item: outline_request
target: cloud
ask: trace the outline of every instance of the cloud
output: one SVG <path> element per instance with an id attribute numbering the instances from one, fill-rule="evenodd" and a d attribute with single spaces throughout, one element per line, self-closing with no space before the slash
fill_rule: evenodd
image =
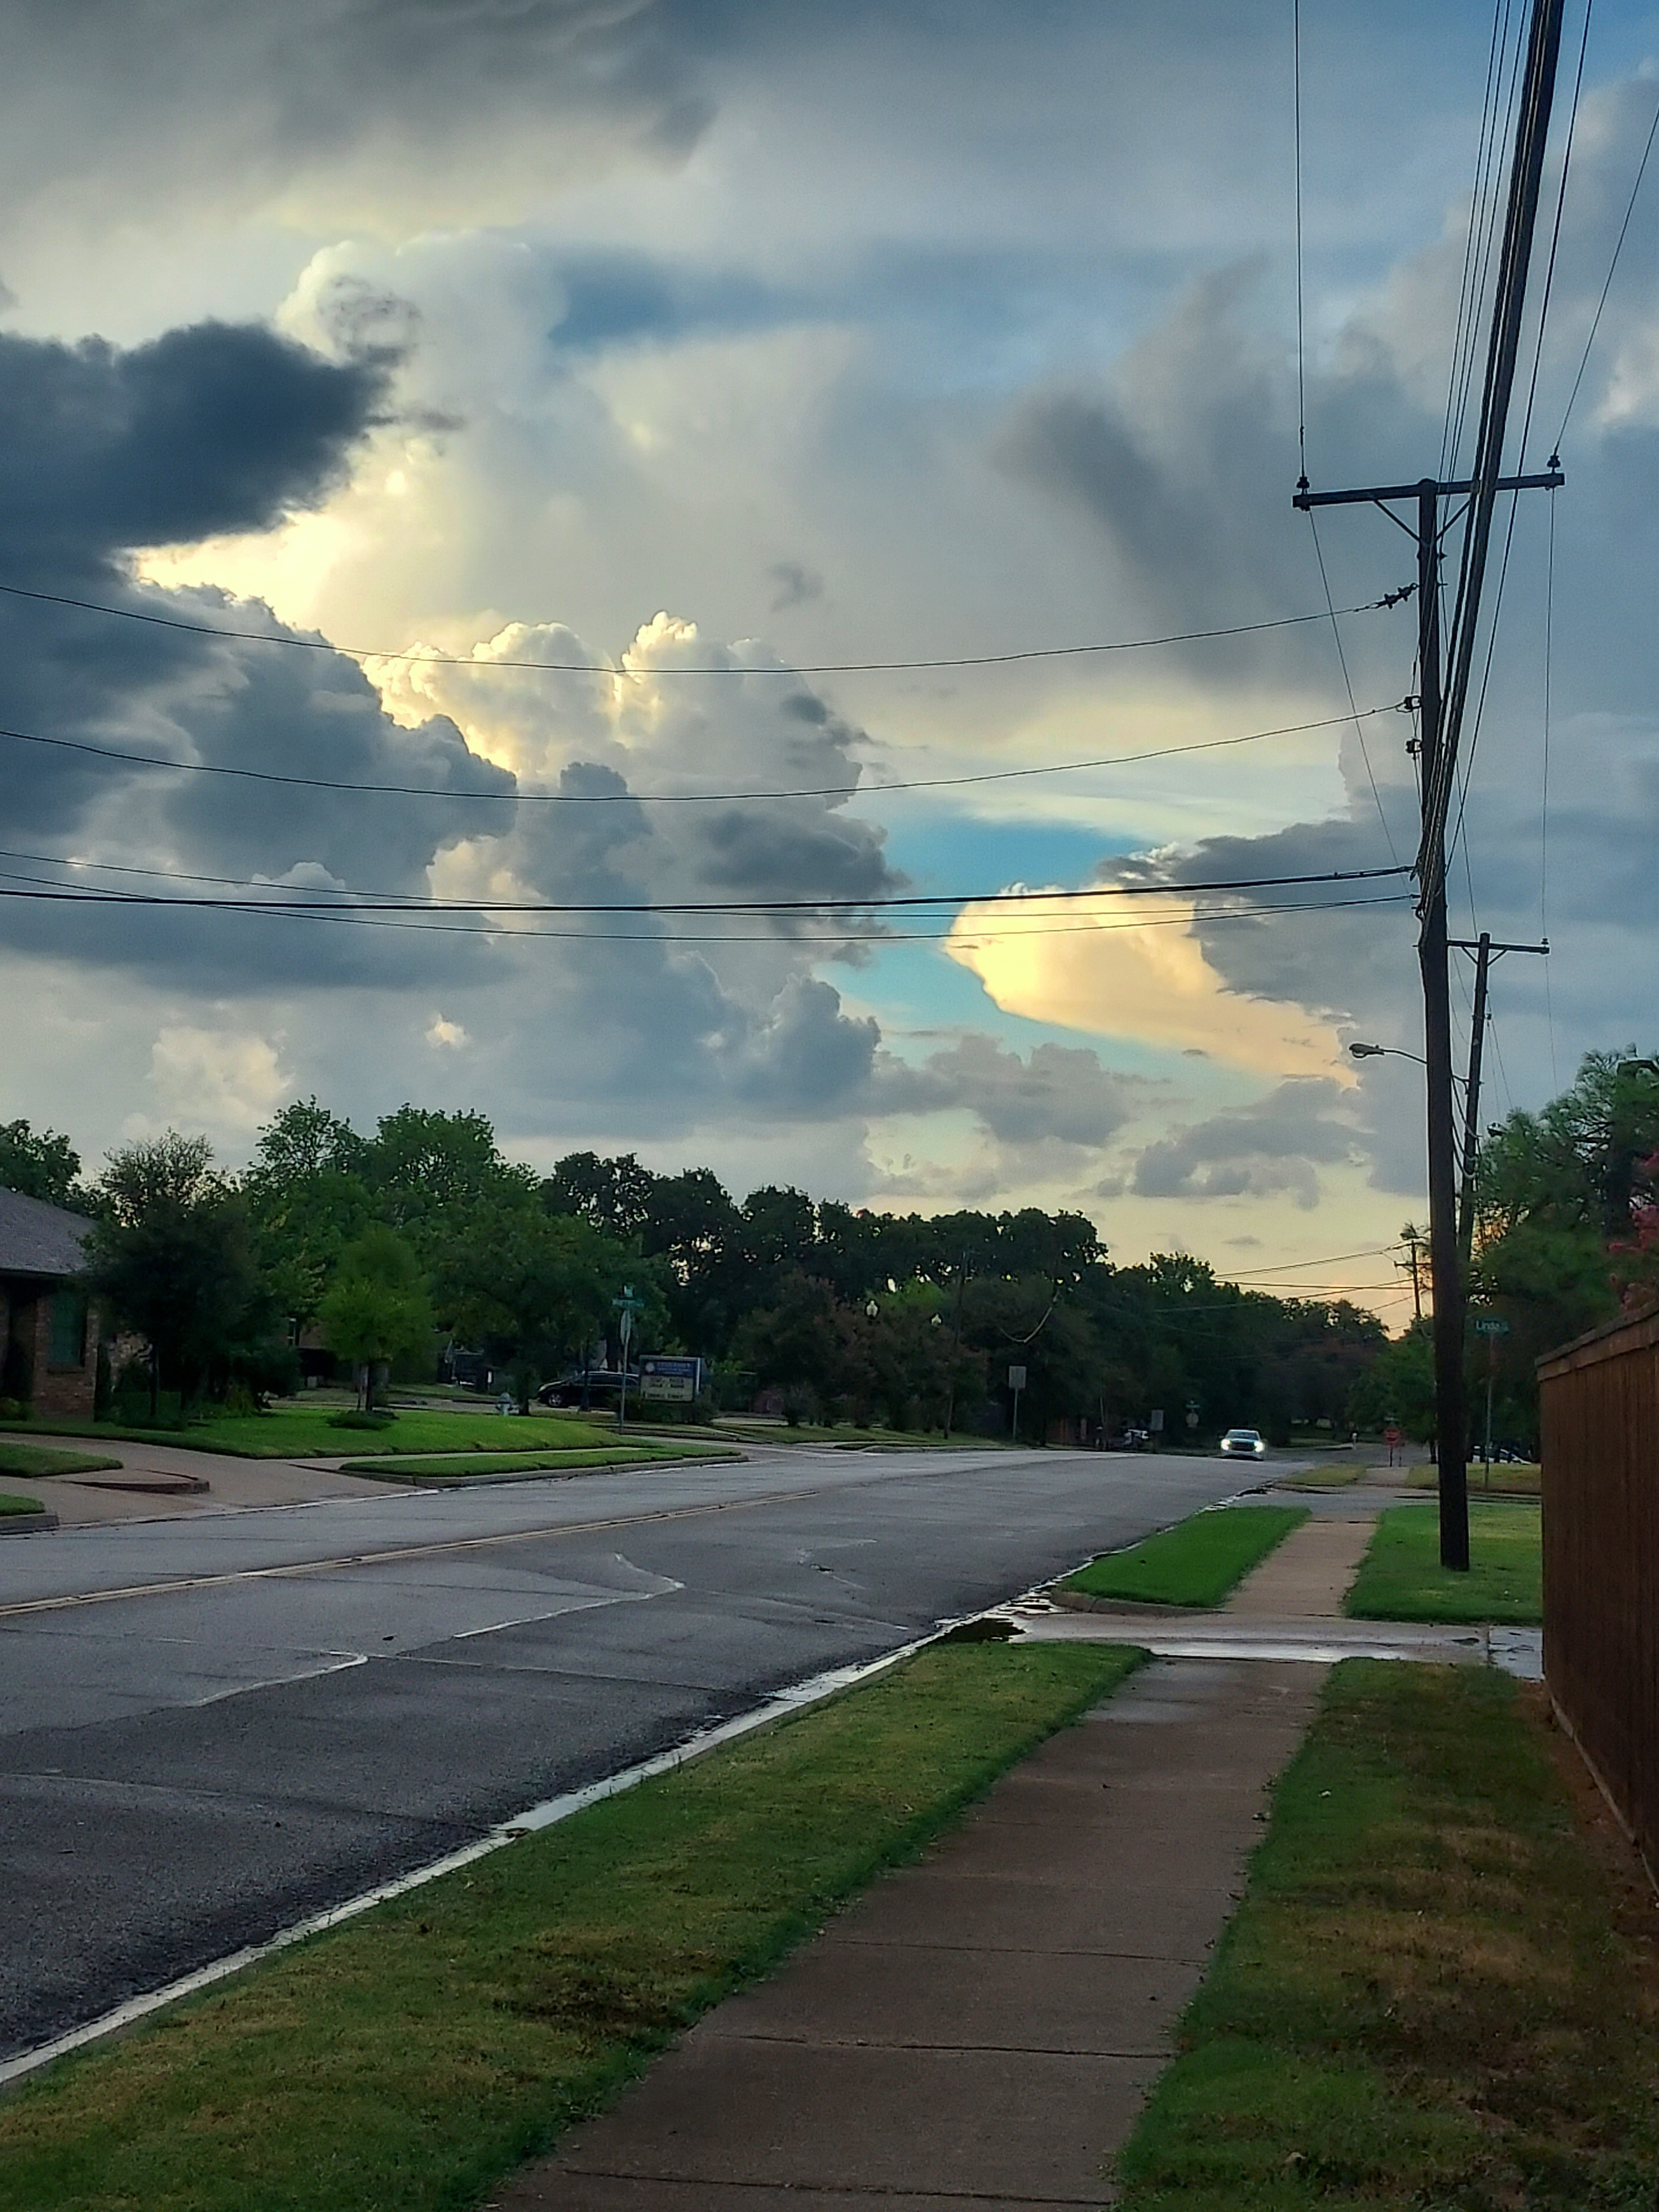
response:
<path id="1" fill-rule="evenodd" d="M 292 1079 L 280 1065 L 277 1047 L 265 1037 L 226 1026 L 212 1029 L 178 1022 L 162 1026 L 151 1049 L 150 1082 L 158 1118 L 140 1117 L 129 1125 L 128 1134 L 148 1134 L 166 1125 L 203 1131 L 222 1140 L 242 1145 L 276 1112 L 293 1089 Z"/>
<path id="2" fill-rule="evenodd" d="M 80 0 L 72 10 L 23 0 L 6 13 L 0 60 L 9 82 L 30 88 L 10 112 L 0 185 L 12 204 L 120 188 L 128 208 L 194 198 L 210 182 L 221 207 L 304 217 L 351 204 L 361 218 L 454 219 L 459 208 L 501 210 L 503 195 L 587 179 L 619 161 L 680 161 L 706 127 L 712 110 L 690 46 L 664 11 L 637 0 L 291 0 L 279 13 L 226 8 L 215 0 L 172 0 L 162 16 L 110 0 Z"/>
<path id="3" fill-rule="evenodd" d="M 1285 1195 L 1304 1211 L 1314 1207 L 1321 1195 L 1317 1167 L 1351 1161 L 1360 1153 L 1361 1136 L 1352 1118 L 1352 1103 L 1334 1081 L 1311 1079 L 1284 1084 L 1255 1106 L 1220 1114 L 1143 1149 L 1135 1162 L 1130 1187 L 1138 1197 L 1205 1199 Z"/>
<path id="4" fill-rule="evenodd" d="M 1105 889 L 1097 897 L 1046 901 L 1039 891 L 1016 908 L 963 908 L 947 943 L 952 956 L 978 975 L 997 1006 L 1031 1019 L 1176 1049 L 1193 1049 L 1252 1072 L 1275 1075 L 1336 1074 L 1341 1068 L 1340 1042 L 1329 1018 L 1313 1019 L 1282 1001 L 1290 994 L 1252 995 L 1217 970 L 1190 898 L 1123 898 Z"/>
<path id="5" fill-rule="evenodd" d="M 1034 1044 L 1025 1060 L 987 1035 L 968 1032 L 914 1066 L 890 1059 L 882 1071 L 874 1103 L 878 1113 L 968 1110 L 991 1137 L 1007 1146 L 1035 1146 L 1051 1139 L 1074 1147 L 1097 1147 L 1105 1144 L 1135 1112 L 1143 1086 L 1103 1066 L 1096 1052 L 1049 1042 Z"/>

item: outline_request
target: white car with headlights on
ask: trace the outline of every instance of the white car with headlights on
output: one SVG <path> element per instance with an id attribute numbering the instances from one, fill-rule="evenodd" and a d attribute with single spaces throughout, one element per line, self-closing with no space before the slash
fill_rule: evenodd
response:
<path id="1" fill-rule="evenodd" d="M 1267 1448 L 1261 1433 L 1253 1428 L 1234 1427 L 1226 1431 L 1220 1441 L 1220 1450 L 1223 1456 L 1243 1456 L 1257 1459 L 1265 1457 Z"/>

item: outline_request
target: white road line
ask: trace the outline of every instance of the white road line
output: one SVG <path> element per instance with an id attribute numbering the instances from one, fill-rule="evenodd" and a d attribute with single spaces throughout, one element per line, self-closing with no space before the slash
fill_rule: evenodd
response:
<path id="1" fill-rule="evenodd" d="M 889 1670 L 934 1639 L 931 1636 L 912 1641 L 873 1662 L 827 1671 L 786 1688 L 749 1713 L 699 1733 L 673 1750 L 649 1758 L 591 1785 L 541 1802 L 497 1826 L 489 1834 L 413 1871 L 295 1923 L 262 1943 L 243 1948 L 143 1996 L 129 2000 L 89 2023 L 0 2063 L 0 2086 L 22 2079 L 67 2055 L 120 2031 L 165 2007 L 188 1997 L 264 1960 L 465 1866 L 526 1836 L 550 1827 L 589 1807 L 690 1761 L 724 1743 Z"/>

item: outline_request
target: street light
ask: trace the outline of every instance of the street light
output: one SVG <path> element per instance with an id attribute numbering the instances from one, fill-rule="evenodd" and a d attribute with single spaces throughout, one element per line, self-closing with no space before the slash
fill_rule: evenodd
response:
<path id="1" fill-rule="evenodd" d="M 1350 1044 L 1348 1049 L 1353 1057 L 1363 1060 L 1380 1056 L 1393 1056 L 1406 1057 L 1425 1067 L 1427 1063 L 1421 1056 L 1399 1048 L 1391 1048 L 1371 1042 L 1357 1042 Z"/>

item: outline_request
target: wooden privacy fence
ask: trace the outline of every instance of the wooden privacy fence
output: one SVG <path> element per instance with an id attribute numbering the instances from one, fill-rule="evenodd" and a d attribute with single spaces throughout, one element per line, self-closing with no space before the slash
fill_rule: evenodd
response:
<path id="1" fill-rule="evenodd" d="M 1537 1363 L 1541 1395 L 1545 1674 L 1555 1705 L 1656 1875 L 1659 1876 L 1659 1313 L 1658 1310 L 1613 1323 L 1545 1356 Z"/>

